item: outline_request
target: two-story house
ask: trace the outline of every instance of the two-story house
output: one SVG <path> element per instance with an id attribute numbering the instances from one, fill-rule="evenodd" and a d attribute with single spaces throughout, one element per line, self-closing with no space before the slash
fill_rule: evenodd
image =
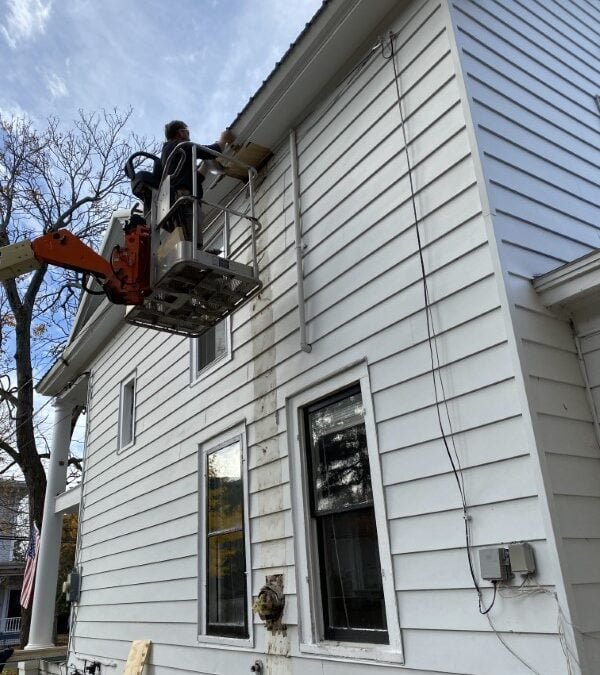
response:
<path id="1" fill-rule="evenodd" d="M 600 113 L 598 106 L 600 7 L 590 0 L 327 0 L 232 125 L 237 137 L 271 151 L 256 191 L 262 293 L 198 341 L 125 324 L 123 310 L 93 297 L 84 300 L 64 358 L 46 375 L 38 390 L 57 397 L 57 434 L 66 408 L 87 399 L 88 423 L 77 560 L 82 590 L 73 608 L 69 664 L 80 669 L 87 660 L 120 667 L 134 639 L 151 639 L 148 673 L 244 673 L 254 667 L 273 674 L 382 673 L 390 666 L 410 674 L 600 673 L 600 427 L 598 412 L 597 248 L 600 242 Z M 228 254 L 247 234 L 245 221 L 215 214 L 204 241 Z M 260 619 L 261 599 L 285 604 L 278 622 Z M 227 179 L 208 192 L 212 201 L 225 200 L 237 187 Z M 237 211 L 249 209 L 245 191 L 233 200 Z M 248 245 L 235 255 L 248 263 Z"/>

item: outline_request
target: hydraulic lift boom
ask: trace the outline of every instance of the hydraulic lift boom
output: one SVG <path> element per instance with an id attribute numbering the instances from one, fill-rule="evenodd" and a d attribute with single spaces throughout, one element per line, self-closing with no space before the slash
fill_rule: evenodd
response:
<path id="1" fill-rule="evenodd" d="M 124 237 L 124 246 L 115 246 L 108 261 L 67 230 L 63 229 L 42 236 L 31 241 L 25 241 L 0 248 L 0 281 L 16 277 L 34 270 L 45 264 L 49 264 L 76 271 L 93 275 L 99 282 L 110 301 L 115 304 L 134 305 L 142 304 L 145 298 L 151 291 L 149 284 L 150 254 L 149 231 L 144 225 L 139 224 L 127 230 Z"/>
<path id="2" fill-rule="evenodd" d="M 231 215 L 240 222 L 249 221 L 251 235 L 245 239 L 226 257 L 215 251 L 205 251 L 196 245 L 197 231 L 194 227 L 194 241 L 186 241 L 174 231 L 178 209 L 191 203 L 196 223 L 200 200 L 195 193 L 174 200 L 169 180 L 181 170 L 182 162 L 169 161 L 186 145 L 191 145 L 194 173 L 197 146 L 187 140 L 174 150 L 164 169 L 158 157 L 140 151 L 130 157 L 124 171 L 131 180 L 133 194 L 142 202 L 143 214 L 134 209 L 123 229 L 123 244 L 115 246 L 106 259 L 64 228 L 36 238 L 0 248 L 0 281 L 16 277 L 48 264 L 93 275 L 111 303 L 128 306 L 126 321 L 136 325 L 188 336 L 200 336 L 244 304 L 263 288 L 258 273 L 256 238 L 260 225 L 254 215 L 253 181 L 257 171 L 250 165 L 207 148 L 202 149 L 242 172 L 247 172 L 250 201 L 249 213 L 237 211 L 228 206 L 204 202 L 225 216 L 225 228 Z M 153 172 L 135 170 L 133 161 L 140 157 L 154 161 Z M 232 259 L 244 250 L 250 252 L 250 265 Z"/>

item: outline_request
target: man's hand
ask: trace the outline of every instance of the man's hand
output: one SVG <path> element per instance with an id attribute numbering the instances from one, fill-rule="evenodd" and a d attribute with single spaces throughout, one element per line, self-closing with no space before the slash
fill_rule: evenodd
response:
<path id="1" fill-rule="evenodd" d="M 227 129 L 221 133 L 218 143 L 223 147 L 234 142 L 236 137 L 230 129 Z"/>

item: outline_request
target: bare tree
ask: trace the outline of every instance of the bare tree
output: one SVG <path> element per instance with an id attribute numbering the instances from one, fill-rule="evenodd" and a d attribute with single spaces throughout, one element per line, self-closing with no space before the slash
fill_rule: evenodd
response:
<path id="1" fill-rule="evenodd" d="M 82 111 L 72 127 L 65 130 L 56 118 L 49 118 L 43 129 L 39 129 L 28 119 L 0 116 L 0 246 L 31 238 L 65 227 L 88 243 L 97 244 L 115 207 L 122 204 L 125 195 L 123 167 L 128 156 L 142 146 L 144 141 L 124 132 L 132 110 L 122 113 L 115 110 L 89 114 Z M 8 461 L 4 465 L 16 465 L 22 472 L 28 491 L 30 521 L 41 528 L 46 482 L 43 460 L 49 453 L 36 431 L 34 396 L 34 380 L 50 366 L 64 344 L 78 300 L 76 273 L 44 266 L 24 277 L 2 282 L 0 292 L 0 449 Z M 29 616 L 29 612 L 24 614 L 22 640 L 28 640 Z"/>

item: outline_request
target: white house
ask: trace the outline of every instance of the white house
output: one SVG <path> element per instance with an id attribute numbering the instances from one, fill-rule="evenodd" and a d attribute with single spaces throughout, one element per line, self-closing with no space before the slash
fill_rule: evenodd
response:
<path id="1" fill-rule="evenodd" d="M 600 337 L 596 290 L 600 283 L 599 73 L 600 6 L 593 0 L 327 0 L 232 126 L 238 137 L 273 151 L 256 192 L 262 293 L 200 341 L 126 325 L 121 308 L 86 297 L 65 354 L 38 387 L 58 399 L 54 471 L 65 443 L 64 410 L 87 398 L 88 421 L 77 567 L 81 574 L 81 595 L 73 606 L 69 664 L 81 670 L 85 662 L 98 661 L 104 674 L 121 669 L 133 639 L 152 640 L 147 673 L 245 673 L 254 667 L 273 674 L 381 673 L 390 666 L 410 674 L 600 673 Z M 216 217 L 204 241 L 231 251 L 245 236 L 245 222 Z M 281 620 L 264 622 L 252 607 L 264 586 L 263 598 L 285 602 Z M 45 574 L 57 549 L 54 525 L 45 517 L 47 548 Z M 206 194 L 215 202 L 238 188 L 227 179 Z M 236 210 L 249 208 L 244 191 L 233 200 Z M 36 594 L 34 620 L 48 610 Z M 508 550 L 513 574 L 503 569 Z M 249 262 L 248 246 L 236 258 Z M 59 478 L 49 494 L 63 490 Z"/>
<path id="2" fill-rule="evenodd" d="M 11 479 L 1 479 L 0 484 L 0 646 L 11 645 L 19 642 L 21 622 L 20 596 L 25 562 L 15 558 L 15 544 L 17 540 L 18 520 L 21 512 L 20 503 L 26 495 L 26 487 L 24 482 Z"/>

